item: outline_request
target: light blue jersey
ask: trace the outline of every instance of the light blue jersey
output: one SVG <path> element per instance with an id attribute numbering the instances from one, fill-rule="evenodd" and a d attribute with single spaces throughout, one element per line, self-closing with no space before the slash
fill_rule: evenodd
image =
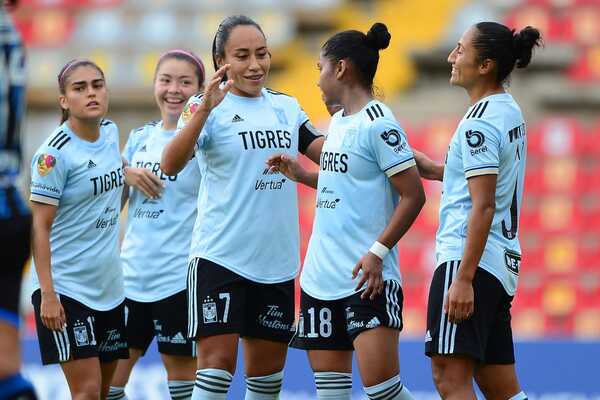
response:
<path id="1" fill-rule="evenodd" d="M 66 122 L 56 129 L 35 153 L 32 163 L 31 201 L 57 206 L 56 215 L 50 232 L 51 270 L 55 292 L 72 298 L 95 310 L 104 311 L 114 308 L 124 300 L 122 274 L 119 257 L 118 243 L 119 239 L 119 217 L 122 188 L 124 184 L 121 156 L 119 152 L 119 135 L 117 126 L 111 121 L 105 120 L 101 123 L 100 136 L 95 142 L 87 142 L 73 133 Z M 33 290 L 40 288 L 35 268 L 33 268 Z"/>
<path id="2" fill-rule="evenodd" d="M 509 295 L 514 295 L 517 285 L 521 254 L 518 236 L 518 225 L 524 182 L 527 147 L 525 125 L 521 110 L 510 94 L 504 93 L 485 97 L 471 107 L 461 121 L 450 143 L 443 178 L 443 190 L 440 207 L 440 224 L 436 239 L 436 253 L 438 266 L 448 261 L 462 259 L 466 240 L 468 220 L 472 205 L 467 183 L 467 179 L 478 175 L 498 174 L 495 201 L 495 211 L 489 235 L 479 266 L 491 273 L 500 281 Z"/>
<path id="3" fill-rule="evenodd" d="M 279 173 L 270 173 L 265 164 L 268 157 L 278 153 L 286 153 L 295 158 L 299 151 L 303 152 L 313 136 L 310 122 L 295 98 L 264 88 L 260 97 L 250 98 L 237 96 L 229 92 L 218 106 L 212 110 L 197 141 L 196 157 L 200 165 L 202 177 L 198 199 L 198 214 L 192 239 L 190 258 L 200 257 L 218 264 L 254 282 L 267 283 L 283 282 L 295 278 L 299 267 L 299 229 L 296 184 Z M 183 127 L 201 102 L 201 94 L 190 99 L 180 119 L 179 128 Z"/>
<path id="4" fill-rule="evenodd" d="M 127 227 L 121 250 L 126 297 L 139 302 L 151 302 L 160 300 L 186 289 L 187 262 L 197 207 L 196 200 L 200 183 L 200 171 L 196 160 L 190 160 L 183 170 L 174 176 L 165 176 L 160 169 L 160 161 L 163 149 L 175 135 L 175 131 L 164 131 L 161 123 L 154 122 L 132 131 L 123 152 L 123 156 L 133 168 L 146 168 L 159 177 L 164 186 L 161 197 L 155 200 L 148 198 L 138 189 L 130 188 Z"/>
<path id="5" fill-rule="evenodd" d="M 358 113 L 344 117 L 342 109 L 332 117 L 327 137 L 321 154 L 315 219 L 301 277 L 301 288 L 311 296 L 323 300 L 339 299 L 353 294 L 357 281 L 352 279 L 352 270 L 386 228 L 399 201 L 399 196 L 389 181 L 390 177 L 415 165 L 415 160 L 404 133 L 389 108 L 379 101 L 372 100 Z M 395 245 L 383 261 L 383 277 L 401 282 L 397 249 Z"/>

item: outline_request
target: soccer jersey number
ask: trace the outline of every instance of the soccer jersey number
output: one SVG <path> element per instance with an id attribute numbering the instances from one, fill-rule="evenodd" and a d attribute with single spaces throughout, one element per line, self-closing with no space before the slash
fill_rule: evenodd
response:
<path id="1" fill-rule="evenodd" d="M 332 332 L 332 324 L 331 322 L 332 314 L 330 309 L 326 307 L 320 309 L 318 317 L 319 321 L 317 321 L 315 309 L 314 307 L 310 307 L 307 311 L 310 316 L 310 330 L 306 337 L 313 338 L 322 337 L 326 338 L 331 336 Z M 319 332 L 316 331 L 317 322 L 319 326 Z"/>

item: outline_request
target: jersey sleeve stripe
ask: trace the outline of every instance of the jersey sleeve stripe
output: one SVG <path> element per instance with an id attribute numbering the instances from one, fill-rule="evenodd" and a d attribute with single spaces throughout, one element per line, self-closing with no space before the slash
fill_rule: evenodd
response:
<path id="1" fill-rule="evenodd" d="M 499 169 L 496 167 L 480 167 L 482 168 L 472 169 L 465 171 L 465 177 L 468 178 L 476 176 L 485 175 L 496 175 L 499 173 Z"/>
<path id="2" fill-rule="evenodd" d="M 417 165 L 413 157 L 412 157 L 408 159 L 395 164 L 385 169 L 384 171 L 387 176 L 390 177 L 398 173 Z"/>
<path id="3" fill-rule="evenodd" d="M 484 165 L 480 165 L 473 167 L 465 169 L 465 173 L 470 171 L 485 168 L 494 168 L 498 169 L 500 167 L 496 164 L 482 164 Z"/>
<path id="4" fill-rule="evenodd" d="M 37 193 L 31 193 L 30 197 L 30 201 L 32 201 L 51 205 L 58 206 L 59 204 L 59 199 L 51 196 L 39 194 Z"/>
<path id="5" fill-rule="evenodd" d="M 375 106 L 380 113 L 382 117 L 383 116 L 384 116 L 383 110 L 381 108 L 379 104 L 375 104 Z"/>
<path id="6" fill-rule="evenodd" d="M 375 119 L 369 109 L 367 107 L 366 111 L 368 115 L 372 122 Z"/>

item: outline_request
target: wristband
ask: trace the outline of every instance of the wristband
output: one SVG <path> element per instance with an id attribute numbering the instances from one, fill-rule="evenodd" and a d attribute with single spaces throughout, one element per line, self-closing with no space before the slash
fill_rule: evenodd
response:
<path id="1" fill-rule="evenodd" d="M 377 241 L 375 241 L 369 250 L 372 253 L 382 260 L 383 260 L 388 253 L 391 250 L 384 245 Z"/>

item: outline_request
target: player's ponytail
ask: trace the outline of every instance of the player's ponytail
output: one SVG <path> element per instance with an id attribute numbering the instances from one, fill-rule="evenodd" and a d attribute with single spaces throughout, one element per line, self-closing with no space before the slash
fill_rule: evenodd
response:
<path id="1" fill-rule="evenodd" d="M 534 47 L 540 45 L 541 37 L 540 32 L 536 29 L 530 26 L 528 26 L 513 36 L 513 48 L 516 61 L 516 68 L 525 68 L 530 63 Z"/>
<path id="2" fill-rule="evenodd" d="M 391 39 L 391 35 L 388 30 L 385 24 L 377 22 L 371 27 L 367 34 L 354 30 L 349 30 L 337 33 L 327 40 L 321 49 L 324 56 L 334 62 L 341 60 L 349 60 L 357 70 L 361 83 L 371 92 L 373 92 L 373 81 L 377 69 L 379 58 L 379 51 L 388 47 Z"/>
<path id="3" fill-rule="evenodd" d="M 105 78 L 104 73 L 98 65 L 92 61 L 87 59 L 73 59 L 64 65 L 60 71 L 58 75 L 58 83 L 59 91 L 61 95 L 66 95 L 66 83 L 71 74 L 79 67 L 84 66 L 90 66 L 94 68 L 99 72 L 103 79 Z M 68 120 L 69 116 L 69 110 L 61 107 L 61 125 Z"/>
<path id="4" fill-rule="evenodd" d="M 496 62 L 496 81 L 499 85 L 505 83 L 508 79 L 515 66 L 518 68 L 524 68 L 530 63 L 534 47 L 542 45 L 542 39 L 539 31 L 533 27 L 529 26 L 517 33 L 504 25 L 494 22 L 481 22 L 475 25 L 477 32 L 473 40 L 473 45 L 477 52 L 480 64 L 487 59 L 492 60 Z"/>
<path id="5" fill-rule="evenodd" d="M 244 15 L 227 16 L 219 25 L 215 34 L 212 45 L 212 58 L 215 71 L 219 69 L 218 58 L 225 58 L 225 46 L 229 38 L 231 32 L 236 26 L 245 25 L 254 26 L 265 36 L 263 31 L 259 24 L 252 19 Z M 228 80 L 226 73 L 223 78 L 223 82 Z"/>

